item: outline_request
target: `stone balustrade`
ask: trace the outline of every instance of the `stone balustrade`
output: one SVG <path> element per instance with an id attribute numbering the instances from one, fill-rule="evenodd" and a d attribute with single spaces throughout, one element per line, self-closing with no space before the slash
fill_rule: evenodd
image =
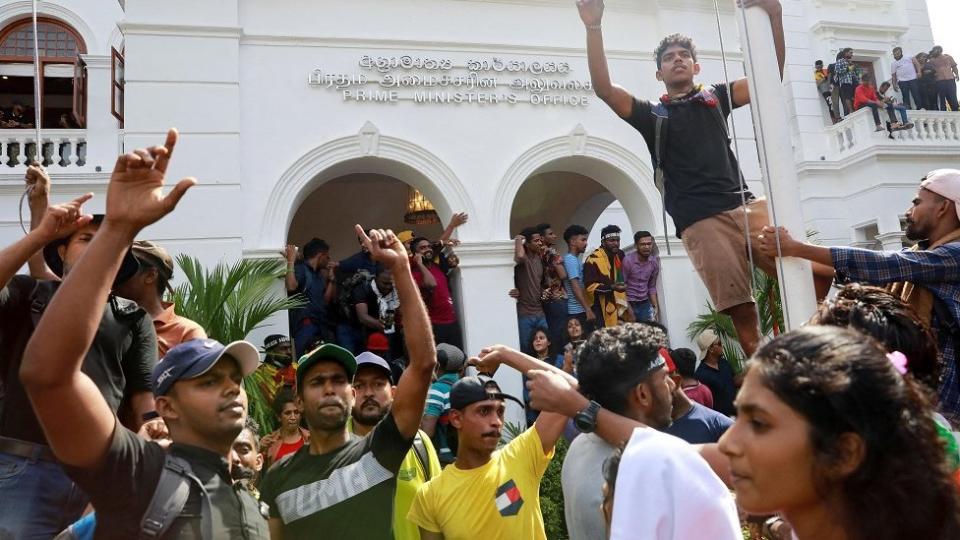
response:
<path id="1" fill-rule="evenodd" d="M 42 158 L 43 166 L 56 170 L 58 168 L 77 170 L 83 168 L 86 163 L 87 145 L 86 130 L 74 129 L 41 130 L 41 149 L 39 153 L 35 129 L 0 129 L 0 174 L 7 172 L 15 172 L 19 168 L 24 168 L 33 161 L 38 160 L 38 153 Z"/>
<path id="2" fill-rule="evenodd" d="M 956 147 L 960 150 L 960 112 L 913 110 L 907 110 L 909 120 L 915 124 L 914 128 L 892 133 L 885 131 L 876 131 L 874 121 L 869 109 L 861 109 L 850 115 L 841 122 L 825 129 L 831 141 L 832 158 L 840 159 L 873 147 L 883 147 L 883 151 L 895 148 L 914 148 L 918 150 L 934 147 Z M 881 111 L 881 118 L 886 120 L 886 111 Z"/>

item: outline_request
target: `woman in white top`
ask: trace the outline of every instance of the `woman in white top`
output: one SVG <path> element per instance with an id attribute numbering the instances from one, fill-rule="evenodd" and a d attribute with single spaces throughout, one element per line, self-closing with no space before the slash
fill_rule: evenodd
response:
<path id="1" fill-rule="evenodd" d="M 737 400 L 737 422 L 723 435 L 718 446 L 729 460 L 738 505 L 747 512 L 758 514 L 780 513 L 790 523 L 798 540 L 840 540 L 949 539 L 960 538 L 960 506 L 957 489 L 952 483 L 943 446 L 938 439 L 928 403 L 921 389 L 906 372 L 902 355 L 889 355 L 872 339 L 846 328 L 808 326 L 781 336 L 762 347 L 752 359 Z"/>

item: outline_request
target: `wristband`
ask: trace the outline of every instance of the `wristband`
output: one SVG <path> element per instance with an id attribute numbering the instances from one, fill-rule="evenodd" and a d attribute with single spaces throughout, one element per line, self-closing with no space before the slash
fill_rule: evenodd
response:
<path id="1" fill-rule="evenodd" d="M 603 28 L 601 24 L 597 24 L 595 25 L 585 25 L 585 28 L 589 31 L 599 31 Z"/>

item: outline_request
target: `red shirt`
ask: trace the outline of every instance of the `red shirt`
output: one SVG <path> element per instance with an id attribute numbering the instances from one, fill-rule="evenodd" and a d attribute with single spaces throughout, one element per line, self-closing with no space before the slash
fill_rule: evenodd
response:
<path id="1" fill-rule="evenodd" d="M 425 288 L 423 284 L 423 276 L 417 267 L 412 269 L 412 276 L 423 294 L 431 323 L 436 324 L 450 324 L 457 321 L 447 277 L 438 264 L 429 264 L 427 267 L 437 284 L 432 290 Z"/>
<path id="2" fill-rule="evenodd" d="M 304 446 L 305 442 L 302 436 L 297 442 L 289 444 L 282 442 L 276 454 L 273 458 L 273 462 L 277 461 L 286 455 L 291 454 L 297 451 Z"/>
<path id="3" fill-rule="evenodd" d="M 864 84 L 859 84 L 855 90 L 854 103 L 855 110 L 863 107 L 868 102 L 880 101 L 875 89 Z"/>
<path id="4" fill-rule="evenodd" d="M 692 400 L 711 409 L 713 408 L 713 397 L 710 388 L 704 384 L 700 383 L 692 386 L 683 386 L 682 388 L 685 394 Z"/>

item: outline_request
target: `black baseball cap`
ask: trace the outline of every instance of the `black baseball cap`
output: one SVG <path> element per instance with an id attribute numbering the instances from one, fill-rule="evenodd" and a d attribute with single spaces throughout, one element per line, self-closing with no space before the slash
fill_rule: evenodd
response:
<path id="1" fill-rule="evenodd" d="M 60 256 L 58 248 L 65 245 L 69 242 L 70 236 L 52 241 L 43 247 L 43 257 L 46 264 L 55 275 L 62 278 L 64 270 L 63 261 Z M 120 267 L 114 280 L 113 286 L 116 287 L 135 275 L 140 270 L 140 263 L 128 247 Z M 105 216 L 102 214 L 94 214 L 91 223 L 99 227 L 102 223 Z"/>
<path id="2" fill-rule="evenodd" d="M 302 356 L 299 361 L 296 373 L 296 380 L 298 389 L 302 387 L 302 380 L 309 368 L 321 361 L 332 361 L 338 363 L 343 366 L 347 373 L 348 379 L 352 382 L 357 370 L 357 361 L 355 356 L 351 352 L 346 349 L 334 344 L 326 343 L 307 353 Z"/>
<path id="3" fill-rule="evenodd" d="M 453 409 L 462 410 L 474 403 L 489 400 L 511 400 L 517 403 L 522 407 L 524 406 L 523 402 L 516 398 L 502 392 L 496 382 L 492 379 L 484 380 L 476 376 L 466 376 L 457 381 L 451 388 L 449 396 L 450 407 Z"/>
<path id="4" fill-rule="evenodd" d="M 279 334 L 273 334 L 267 336 L 264 341 L 264 346 L 263 344 L 264 351 L 266 351 L 280 345 L 290 343 L 290 338 L 285 335 Z"/>

